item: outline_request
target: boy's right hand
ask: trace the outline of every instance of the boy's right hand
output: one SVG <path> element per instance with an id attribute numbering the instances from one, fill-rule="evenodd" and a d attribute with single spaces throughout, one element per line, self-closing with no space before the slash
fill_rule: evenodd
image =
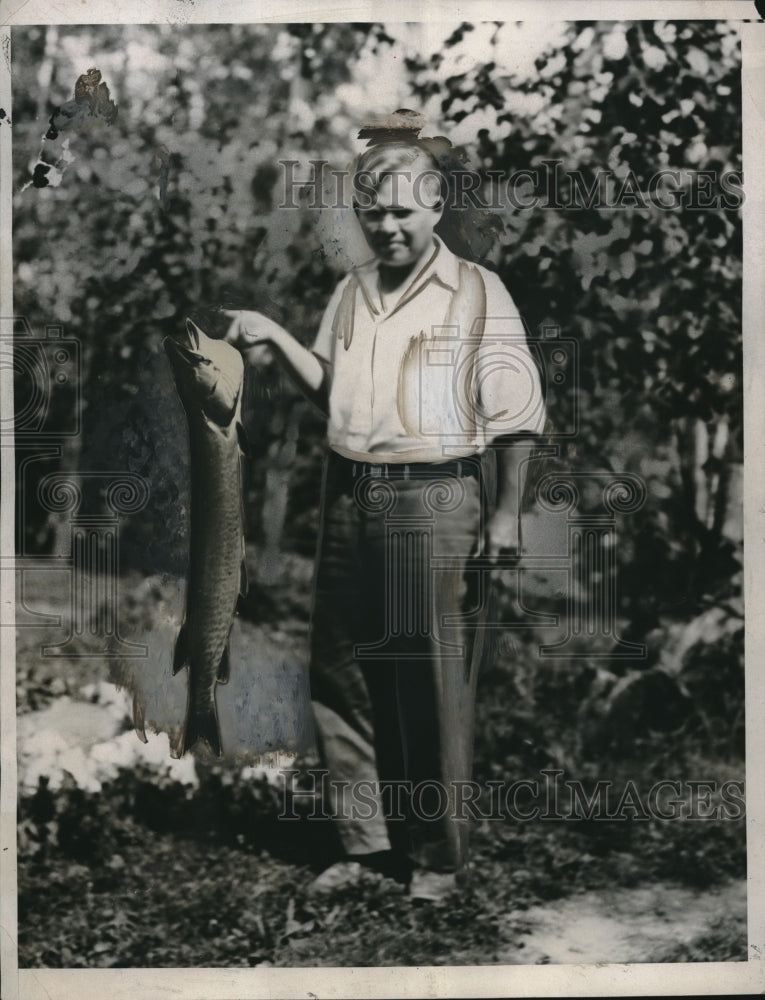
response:
<path id="1" fill-rule="evenodd" d="M 264 315 L 256 311 L 244 310 L 223 310 L 224 314 L 232 320 L 223 339 L 242 350 L 268 342 L 272 337 L 275 328 L 278 329 L 278 325 Z"/>
<path id="2" fill-rule="evenodd" d="M 267 368 L 273 362 L 271 351 L 267 349 L 281 330 L 279 326 L 262 313 L 248 310 L 223 310 L 223 314 L 231 318 L 231 323 L 223 339 L 241 351 L 248 364 L 259 369 Z"/>

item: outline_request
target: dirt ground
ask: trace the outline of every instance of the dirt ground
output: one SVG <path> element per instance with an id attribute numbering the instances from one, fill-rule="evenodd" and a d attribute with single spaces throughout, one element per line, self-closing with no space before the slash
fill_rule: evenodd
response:
<path id="1" fill-rule="evenodd" d="M 308 893 L 309 883 L 334 854 L 330 824 L 280 821 L 279 767 L 292 766 L 295 754 L 269 755 L 266 769 L 190 757 L 172 761 L 167 735 L 152 735 L 144 746 L 132 730 L 131 699 L 107 681 L 104 661 L 40 656 L 41 641 L 49 641 L 54 629 L 30 625 L 19 630 L 18 659 L 20 825 L 19 830 L 19 958 L 21 967 L 347 966 L 742 961 L 747 956 L 744 822 L 517 823 L 510 820 L 476 822 L 470 865 L 461 878 L 459 893 L 441 904 L 415 905 L 399 882 L 371 875 L 360 885 L 318 898 Z M 519 694 L 519 681 L 498 667 L 479 694 L 476 775 L 482 779 L 555 766 L 584 776 L 588 773 L 563 732 L 543 742 L 556 720 L 530 712 Z M 742 773 L 740 761 L 703 759 L 689 736 L 653 736 L 649 750 L 606 762 L 614 778 L 629 776 L 647 785 L 675 762 L 677 775 L 725 777 Z M 240 622 L 240 647 L 272 656 L 271 676 L 278 679 L 285 663 L 299 664 L 299 617 L 277 633 L 261 623 Z M 129 588 L 134 600 L 125 619 L 134 639 L 151 633 L 136 627 L 146 606 L 161 607 L 169 636 L 179 597 L 174 584 L 156 589 L 156 581 Z M 25 588 L 26 610 L 66 616 L 66 607 Z M 310 748 L 298 762 L 311 764 Z"/>

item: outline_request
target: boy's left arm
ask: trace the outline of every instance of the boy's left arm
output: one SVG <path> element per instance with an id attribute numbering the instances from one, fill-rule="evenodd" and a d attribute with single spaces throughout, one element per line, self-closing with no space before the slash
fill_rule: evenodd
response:
<path id="1" fill-rule="evenodd" d="M 496 459 L 496 504 L 488 517 L 487 529 L 489 554 L 496 556 L 503 552 L 518 554 L 522 544 L 520 522 L 528 460 L 538 435 L 542 433 L 545 417 L 540 372 L 528 346 L 525 326 L 511 297 L 498 277 L 492 274 L 486 281 L 486 312 L 482 348 L 483 356 L 479 356 L 479 364 L 487 376 L 480 378 L 481 405 L 486 418 L 485 431 L 488 446 L 494 451 Z"/>

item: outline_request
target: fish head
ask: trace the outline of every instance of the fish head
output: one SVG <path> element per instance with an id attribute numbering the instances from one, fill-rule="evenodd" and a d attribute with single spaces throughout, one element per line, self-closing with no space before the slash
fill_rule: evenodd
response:
<path id="1" fill-rule="evenodd" d="M 185 406 L 201 410 L 214 423 L 225 426 L 231 422 L 240 401 L 243 378 L 243 362 L 240 354 L 231 344 L 208 337 L 192 320 L 187 320 L 185 330 L 180 336 L 165 338 L 164 346 L 172 367 L 177 387 Z"/>

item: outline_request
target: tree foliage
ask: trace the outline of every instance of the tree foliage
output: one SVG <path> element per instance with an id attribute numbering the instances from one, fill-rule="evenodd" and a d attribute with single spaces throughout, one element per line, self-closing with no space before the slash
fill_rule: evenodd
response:
<path id="1" fill-rule="evenodd" d="M 498 269 L 534 336 L 550 325 L 578 342 L 580 363 L 571 391 L 550 396 L 553 431 L 576 406 L 580 432 L 559 450 L 559 468 L 636 471 L 649 484 L 649 503 L 626 526 L 620 582 L 628 615 L 648 619 L 681 596 L 683 615 L 710 598 L 730 596 L 740 537 L 734 472 L 741 450 L 741 224 L 735 194 L 719 188 L 722 174 L 741 177 L 740 64 L 737 30 L 726 22 L 576 22 L 558 26 L 530 72 L 518 70 L 524 35 L 514 24 L 466 23 L 425 36 L 422 26 L 368 24 L 40 27 L 13 29 L 16 309 L 38 328 L 55 321 L 84 344 L 82 467 L 130 468 L 152 481 L 151 515 L 132 526 L 131 562 L 146 562 L 149 538 L 166 535 L 154 558 L 177 570 L 182 565 L 185 483 L 184 427 L 159 345 L 187 313 L 225 303 L 261 307 L 309 343 L 344 262 L 304 198 L 296 211 L 281 210 L 284 180 L 280 160 L 295 159 L 304 178 L 311 158 L 342 168 L 352 159 L 361 112 L 387 113 L 377 97 L 381 71 L 390 72 L 397 101 L 426 112 L 429 133 L 450 135 L 465 167 L 488 179 L 521 170 L 576 172 L 586 191 L 607 171 L 620 203 L 614 208 L 576 207 L 562 200 L 528 209 L 506 203 L 474 215 L 483 224 L 473 253 Z M 315 529 L 322 424 L 273 370 L 255 372 L 248 391 L 254 451 L 249 528 L 254 538 L 277 534 L 286 518 L 285 545 L 311 551 Z M 114 124 L 42 141 L 49 117 L 72 96 L 74 81 L 96 64 L 119 108 Z M 669 209 L 641 200 L 658 170 L 676 170 L 684 204 Z M 283 491 L 276 522 L 263 526 L 261 504 L 267 489 Z M 28 186 L 40 147 L 43 161 L 58 164 L 45 187 Z M 645 594 L 646 571 L 659 565 L 650 594 Z M 485 239 L 491 218 L 499 239 Z M 699 188 L 698 171 L 715 172 Z M 303 423 L 295 445 L 295 420 Z"/>

